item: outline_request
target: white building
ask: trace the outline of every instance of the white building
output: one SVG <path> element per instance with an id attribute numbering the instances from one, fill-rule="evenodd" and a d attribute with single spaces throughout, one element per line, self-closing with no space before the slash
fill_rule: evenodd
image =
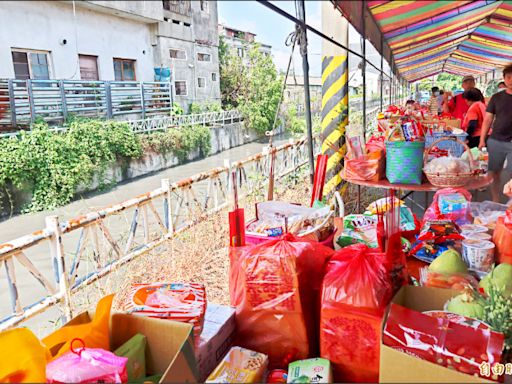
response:
<path id="1" fill-rule="evenodd" d="M 271 46 L 269 45 L 258 42 L 256 42 L 255 38 L 256 34 L 252 33 L 253 32 L 244 31 L 229 27 L 219 24 L 218 29 L 219 36 L 223 36 L 224 40 L 228 46 L 230 50 L 236 54 L 243 59 L 247 56 L 247 52 L 250 46 L 251 45 L 257 43 L 260 45 L 259 49 L 264 55 L 269 56 L 271 55 Z"/>
<path id="2" fill-rule="evenodd" d="M 0 78 L 85 80 L 154 81 L 154 67 L 170 67 L 174 70 L 171 77 L 175 87 L 176 100 L 185 107 L 194 100 L 220 100 L 218 57 L 217 7 L 215 1 L 175 1 L 0 1 Z"/>

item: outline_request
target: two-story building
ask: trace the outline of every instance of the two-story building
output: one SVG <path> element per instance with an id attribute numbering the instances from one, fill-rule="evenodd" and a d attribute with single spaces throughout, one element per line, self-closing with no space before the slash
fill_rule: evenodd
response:
<path id="1" fill-rule="evenodd" d="M 256 42 L 255 38 L 256 34 L 247 31 L 243 31 L 220 24 L 218 26 L 218 34 L 224 38 L 224 40 L 231 51 L 236 54 L 243 59 L 247 56 L 248 48 L 253 44 L 258 43 L 260 52 L 267 56 L 271 56 L 271 46 L 260 42 Z"/>
<path id="2" fill-rule="evenodd" d="M 25 79 L 34 79 L 136 81 L 153 81 L 155 77 L 154 69 L 158 67 L 171 67 L 171 80 L 174 86 L 175 100 L 185 108 L 193 101 L 220 100 L 218 53 L 217 6 L 215 1 L 193 1 L 176 0 L 168 1 L 0 1 L 0 78 Z"/>

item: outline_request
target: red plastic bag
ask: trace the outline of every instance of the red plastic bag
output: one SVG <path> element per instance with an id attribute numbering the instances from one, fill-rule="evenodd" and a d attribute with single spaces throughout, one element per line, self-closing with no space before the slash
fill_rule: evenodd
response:
<path id="1" fill-rule="evenodd" d="M 231 305 L 236 306 L 237 338 L 237 345 L 269 355 L 270 369 L 286 367 L 289 362 L 306 358 L 317 353 L 317 337 L 319 304 L 318 300 L 322 278 L 326 263 L 334 251 L 329 248 L 314 242 L 303 241 L 288 233 L 281 238 L 267 241 L 258 245 L 230 249 L 230 287 Z"/>
<path id="2" fill-rule="evenodd" d="M 368 153 L 371 153 L 379 151 L 385 151 L 385 136 L 381 136 L 377 137 L 373 136 L 366 142 L 365 146 Z"/>
<path id="3" fill-rule="evenodd" d="M 512 264 L 512 219 L 512 211 L 507 211 L 505 216 L 499 217 L 497 221 L 493 236 L 493 241 L 495 244 L 495 253 L 498 263 L 505 263 Z"/>
<path id="4" fill-rule="evenodd" d="M 379 150 L 368 155 L 362 158 L 345 159 L 343 173 L 343 179 L 348 180 L 377 181 L 383 178 L 385 173 L 385 156 L 383 151 Z"/>
<path id="5" fill-rule="evenodd" d="M 333 365 L 335 382 L 378 382 L 379 360 L 381 324 L 383 319 L 384 311 L 391 297 L 391 286 L 387 276 L 386 259 L 385 254 L 361 244 L 356 244 L 336 251 L 328 265 L 322 288 L 320 331 L 320 356 L 329 359 Z"/>
<path id="6" fill-rule="evenodd" d="M 450 220 L 454 222 L 458 225 L 472 223 L 472 219 L 470 205 L 472 194 L 465 189 L 459 188 L 445 188 L 436 192 L 433 198 L 433 202 L 426 211 L 423 218 L 423 224 L 427 221 L 444 220 Z M 457 197 L 459 198 L 457 202 Z"/>
<path id="7" fill-rule="evenodd" d="M 451 321 L 446 318 L 434 317 L 404 307 L 396 304 L 392 304 L 387 319 L 382 340 L 385 345 L 413 356 L 472 375 L 480 375 L 480 363 L 485 362 L 492 364 L 500 362 L 504 344 L 504 335 L 487 329 L 476 328 Z"/>

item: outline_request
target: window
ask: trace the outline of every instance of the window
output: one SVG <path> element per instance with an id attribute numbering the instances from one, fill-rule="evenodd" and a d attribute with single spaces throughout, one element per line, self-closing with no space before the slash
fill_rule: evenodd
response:
<path id="1" fill-rule="evenodd" d="M 242 48 L 238 48 L 237 51 L 238 56 L 242 58 L 244 57 L 244 49 Z"/>
<path id="2" fill-rule="evenodd" d="M 170 56 L 172 59 L 181 60 L 185 60 L 187 59 L 187 55 L 185 50 L 179 49 L 170 49 L 169 52 L 170 52 Z"/>
<path id="3" fill-rule="evenodd" d="M 202 0 L 200 2 L 200 7 L 201 11 L 208 12 L 208 1 Z"/>
<path id="4" fill-rule="evenodd" d="M 44 80 L 48 80 L 50 77 L 49 63 L 48 56 L 49 52 L 25 51 L 18 51 L 12 50 L 12 57 L 16 79 L 27 80 L 27 79 Z"/>
<path id="5" fill-rule="evenodd" d="M 177 96 L 187 96 L 187 85 L 186 81 L 175 81 L 175 92 Z"/>
<path id="6" fill-rule="evenodd" d="M 217 81 L 217 73 L 212 73 L 211 75 L 212 81 Z"/>
<path id="7" fill-rule="evenodd" d="M 198 88 L 205 88 L 206 86 L 206 79 L 203 77 L 198 77 Z"/>
<path id="8" fill-rule="evenodd" d="M 114 63 L 115 81 L 131 81 L 136 80 L 135 71 L 135 60 L 114 58 Z"/>
<path id="9" fill-rule="evenodd" d="M 162 0 L 162 4 L 164 9 L 170 11 L 170 1 L 168 0 Z"/>
<path id="10" fill-rule="evenodd" d="M 98 68 L 97 63 L 97 56 L 87 55 L 79 55 L 80 76 L 82 80 L 99 80 Z"/>
<path id="11" fill-rule="evenodd" d="M 197 60 L 199 61 L 210 62 L 211 60 L 211 56 L 210 54 L 202 53 L 198 53 L 197 56 Z"/>

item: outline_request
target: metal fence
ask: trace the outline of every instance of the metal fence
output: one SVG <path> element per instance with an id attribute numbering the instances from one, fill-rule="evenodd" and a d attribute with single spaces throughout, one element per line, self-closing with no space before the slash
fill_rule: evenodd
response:
<path id="1" fill-rule="evenodd" d="M 57 216 L 46 217 L 46 227 L 39 231 L 0 245 L 0 261 L 5 269 L 5 276 L 0 276 L 0 285 L 4 284 L 9 288 L 0 293 L 4 295 L 2 302 L 7 303 L 7 291 L 11 302 L 11 309 L 2 308 L 0 319 L 0 331 L 17 325 L 57 305 L 66 321 L 72 317 L 74 295 L 83 288 L 107 275 L 121 266 L 159 246 L 169 239 L 229 205 L 231 188 L 231 172 L 235 170 L 237 183 L 242 196 L 254 190 L 269 175 L 269 160 L 275 152 L 275 174 L 278 179 L 293 172 L 308 161 L 305 138 L 263 152 L 243 160 L 204 172 L 172 184 L 166 179 L 162 180 L 161 187 L 123 202 L 61 223 Z M 33 288 L 36 280 L 37 292 Z"/>
<path id="2" fill-rule="evenodd" d="M 29 126 L 37 117 L 49 122 L 62 123 L 71 115 L 111 118 L 122 115 L 137 114 L 143 118 L 149 115 L 170 111 L 172 106 L 172 85 L 168 82 L 106 81 L 30 80 L 5 80 L 0 80 L 0 130 L 14 129 Z"/>

